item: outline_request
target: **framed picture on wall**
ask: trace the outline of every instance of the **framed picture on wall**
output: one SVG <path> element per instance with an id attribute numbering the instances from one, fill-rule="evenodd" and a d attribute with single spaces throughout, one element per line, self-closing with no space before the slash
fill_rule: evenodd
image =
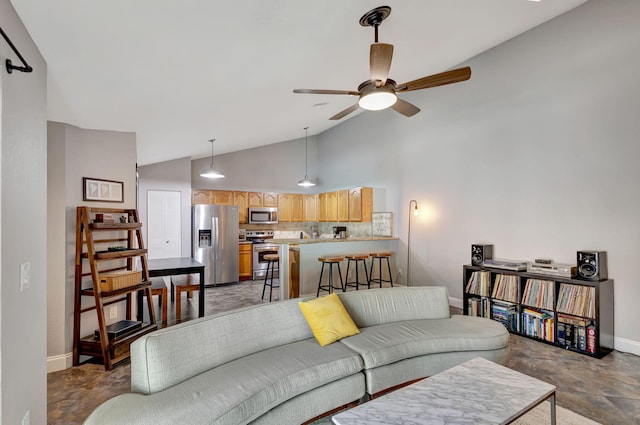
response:
<path id="1" fill-rule="evenodd" d="M 372 236 L 390 237 L 393 236 L 392 225 L 392 212 L 373 212 L 372 215 Z"/>
<path id="2" fill-rule="evenodd" d="M 108 180 L 83 177 L 83 201 L 116 202 L 124 203 L 124 191 L 123 182 Z"/>

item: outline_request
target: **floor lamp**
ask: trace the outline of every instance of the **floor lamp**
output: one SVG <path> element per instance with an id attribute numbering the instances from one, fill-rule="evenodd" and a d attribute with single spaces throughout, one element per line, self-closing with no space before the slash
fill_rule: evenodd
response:
<path id="1" fill-rule="evenodd" d="M 408 227 L 407 250 L 407 269 L 406 273 L 407 279 L 407 286 L 411 285 L 410 284 L 410 252 L 411 242 L 410 244 L 411 238 L 411 219 L 412 211 L 411 207 L 414 203 L 413 215 L 417 216 L 419 213 L 417 200 L 411 200 L 409 203 L 409 210 Z"/>

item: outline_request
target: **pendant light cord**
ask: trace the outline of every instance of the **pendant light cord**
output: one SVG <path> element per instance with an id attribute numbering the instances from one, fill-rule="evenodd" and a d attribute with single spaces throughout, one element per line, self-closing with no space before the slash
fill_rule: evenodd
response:
<path id="1" fill-rule="evenodd" d="M 212 169 L 214 165 L 213 160 L 213 142 L 217 139 L 210 139 L 209 141 L 211 144 L 211 167 Z"/>
<path id="2" fill-rule="evenodd" d="M 310 127 L 306 127 L 304 128 L 305 130 L 305 179 L 309 178 L 308 177 L 308 128 Z"/>

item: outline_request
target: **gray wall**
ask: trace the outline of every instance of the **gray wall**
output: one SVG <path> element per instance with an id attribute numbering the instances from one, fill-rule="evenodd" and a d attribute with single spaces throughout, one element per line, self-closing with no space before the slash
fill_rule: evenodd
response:
<path id="1" fill-rule="evenodd" d="M 318 186 L 307 189 L 302 188 L 296 183 L 305 177 L 305 142 L 304 138 L 221 155 L 214 156 L 214 165 L 225 173 L 225 179 L 209 179 L 200 177 L 200 173 L 210 165 L 211 157 L 194 160 L 191 167 L 192 179 L 192 187 L 196 189 L 226 189 L 289 193 L 316 193 Z M 317 145 L 315 136 L 308 136 L 308 174 L 310 179 L 320 183 L 316 166 Z"/>
<path id="2" fill-rule="evenodd" d="M 182 256 L 191 257 L 191 159 L 188 157 L 183 158 L 139 167 L 139 186 L 138 211 L 143 223 L 148 223 L 147 208 L 147 191 L 152 190 L 177 191 L 181 192 L 181 200 L 182 206 L 181 213 L 182 229 L 181 248 Z M 147 248 L 149 246 L 148 241 L 147 226 L 143 226 L 143 234 Z"/>
<path id="3" fill-rule="evenodd" d="M 134 133 L 83 129 L 63 123 L 48 122 L 48 159 L 49 177 L 48 216 L 50 225 L 47 229 L 48 243 L 48 254 L 51 262 L 48 268 L 47 358 L 49 371 L 64 369 L 71 365 L 72 338 L 73 332 L 76 207 L 83 205 L 94 207 L 121 208 L 136 208 L 136 139 Z M 121 181 L 124 185 L 124 203 L 119 203 L 83 201 L 82 177 Z M 88 334 L 98 327 L 96 315 L 90 312 L 83 315 L 81 336 Z M 83 305 L 94 305 L 93 298 L 83 297 Z M 119 317 L 124 318 L 124 304 L 120 302 Z M 59 262 L 63 255 L 62 266 Z"/>
<path id="4" fill-rule="evenodd" d="M 34 69 L 30 74 L 15 72 L 9 75 L 4 65 L 7 57 L 15 63 L 20 63 L 4 40 L 0 41 L 0 163 L 0 235 L 1 245 L 0 329 L 0 422 L 7 424 L 19 424 L 28 410 L 33 424 L 46 424 L 46 288 L 46 189 L 46 79 L 47 71 L 46 64 L 8 0 L 0 0 L 0 25 Z M 19 286 L 20 264 L 27 262 L 31 265 L 31 285 L 21 293 Z"/>
<path id="5" fill-rule="evenodd" d="M 497 258 L 531 260 L 536 257 L 549 257 L 558 262 L 576 263 L 576 250 L 596 249 L 609 251 L 609 274 L 615 281 L 615 344 L 618 349 L 640 354 L 640 329 L 634 324 L 639 296 L 636 253 L 639 245 L 640 177 L 638 135 L 640 131 L 640 83 L 636 75 L 640 66 L 640 28 L 637 24 L 640 2 L 633 0 L 610 1 L 594 0 L 468 61 L 473 73 L 469 82 L 400 95 L 423 110 L 410 120 L 390 110 L 379 113 L 364 113 L 320 135 L 318 142 L 319 171 L 326 185 L 356 184 L 386 187 L 389 210 L 396 212 L 397 226 L 404 245 L 397 265 L 406 264 L 407 217 L 410 199 L 417 199 L 422 215 L 412 220 L 412 285 L 445 284 L 452 297 L 462 299 L 461 267 L 470 261 L 470 244 L 479 242 L 494 243 Z M 350 167 L 335 160 L 337 152 L 352 163 Z"/>

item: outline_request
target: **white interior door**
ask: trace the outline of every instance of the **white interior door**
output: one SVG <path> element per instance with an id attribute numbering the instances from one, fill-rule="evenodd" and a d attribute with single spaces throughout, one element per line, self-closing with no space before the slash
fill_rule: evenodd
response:
<path id="1" fill-rule="evenodd" d="M 148 259 L 181 257 L 181 192 L 177 191 L 165 191 L 149 190 L 147 193 L 147 211 Z"/>

